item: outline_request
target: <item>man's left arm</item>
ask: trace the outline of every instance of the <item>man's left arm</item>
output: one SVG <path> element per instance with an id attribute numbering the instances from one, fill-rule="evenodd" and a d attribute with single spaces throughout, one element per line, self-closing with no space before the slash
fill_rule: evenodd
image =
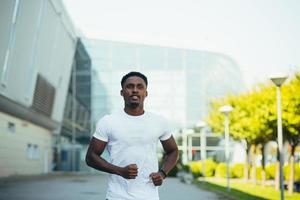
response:
<path id="1" fill-rule="evenodd" d="M 179 155 L 178 152 L 178 147 L 172 135 L 169 139 L 162 141 L 161 142 L 161 143 L 166 154 L 161 168 L 160 168 L 159 172 L 149 174 L 155 186 L 159 186 L 162 184 L 163 180 L 176 164 L 178 160 Z"/>

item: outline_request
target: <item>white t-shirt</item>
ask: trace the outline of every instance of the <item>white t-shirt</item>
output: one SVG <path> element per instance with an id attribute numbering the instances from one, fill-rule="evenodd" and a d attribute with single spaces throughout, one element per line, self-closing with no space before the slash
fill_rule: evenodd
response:
<path id="1" fill-rule="evenodd" d="M 126 179 L 118 175 L 110 174 L 108 182 L 108 188 L 106 196 L 108 200 L 159 200 L 158 190 L 149 177 L 152 172 L 157 172 L 158 170 L 157 148 L 158 140 L 164 141 L 171 137 L 171 133 L 169 129 L 167 121 L 162 117 L 152 113 L 146 112 L 142 115 L 138 116 L 133 116 L 126 114 L 122 109 L 122 111 L 105 116 L 98 121 L 96 130 L 93 136 L 98 139 L 107 142 L 107 149 L 110 156 L 110 163 L 120 167 L 124 167 L 130 164 L 136 164 L 138 168 L 138 176 L 134 179 Z"/>

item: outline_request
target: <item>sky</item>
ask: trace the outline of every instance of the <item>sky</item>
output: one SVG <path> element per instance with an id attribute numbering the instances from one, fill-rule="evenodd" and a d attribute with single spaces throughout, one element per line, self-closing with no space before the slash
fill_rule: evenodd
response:
<path id="1" fill-rule="evenodd" d="M 227 55 L 234 59 L 241 68 L 247 90 L 259 82 L 266 82 L 270 76 L 277 74 L 286 74 L 290 75 L 300 70 L 300 1 L 296 0 L 125 0 L 62 0 L 76 28 L 82 34 L 88 38 L 129 42 L 206 51 L 222 53 Z"/>

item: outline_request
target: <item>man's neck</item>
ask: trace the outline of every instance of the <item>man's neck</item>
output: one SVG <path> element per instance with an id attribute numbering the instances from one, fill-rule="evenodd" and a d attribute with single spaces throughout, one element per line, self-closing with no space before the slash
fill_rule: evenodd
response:
<path id="1" fill-rule="evenodd" d="M 125 107 L 124 110 L 128 115 L 137 116 L 144 114 L 144 109 L 143 108 L 139 108 L 139 107 L 132 109 L 134 108 L 131 108 Z"/>

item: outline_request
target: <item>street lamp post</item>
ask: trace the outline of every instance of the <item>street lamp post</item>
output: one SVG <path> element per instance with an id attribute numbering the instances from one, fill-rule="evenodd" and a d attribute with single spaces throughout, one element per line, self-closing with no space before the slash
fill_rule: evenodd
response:
<path id="1" fill-rule="evenodd" d="M 281 92 L 280 90 L 281 86 L 287 78 L 287 76 L 276 76 L 278 77 L 274 77 L 270 78 L 272 82 L 276 85 L 277 95 L 277 127 L 278 137 L 277 135 L 279 154 L 279 160 L 280 164 L 279 165 L 280 183 L 280 190 L 281 200 L 284 200 L 284 188 L 283 169 L 283 149 L 282 151 L 283 146 L 283 142 L 282 125 L 281 106 Z"/>
<path id="2" fill-rule="evenodd" d="M 200 129 L 200 144 L 201 150 L 200 148 L 201 154 L 202 165 L 202 169 L 203 181 L 204 181 L 206 176 L 205 172 L 206 168 L 205 168 L 206 152 L 206 137 L 204 128 L 206 125 L 207 124 L 203 121 L 199 121 L 196 126 Z"/>
<path id="3" fill-rule="evenodd" d="M 229 105 L 225 105 L 220 108 L 220 112 L 222 112 L 225 116 L 225 120 L 224 124 L 225 130 L 225 150 L 226 168 L 227 186 L 227 191 L 230 191 L 230 179 L 229 162 L 229 113 L 234 109 Z"/>

